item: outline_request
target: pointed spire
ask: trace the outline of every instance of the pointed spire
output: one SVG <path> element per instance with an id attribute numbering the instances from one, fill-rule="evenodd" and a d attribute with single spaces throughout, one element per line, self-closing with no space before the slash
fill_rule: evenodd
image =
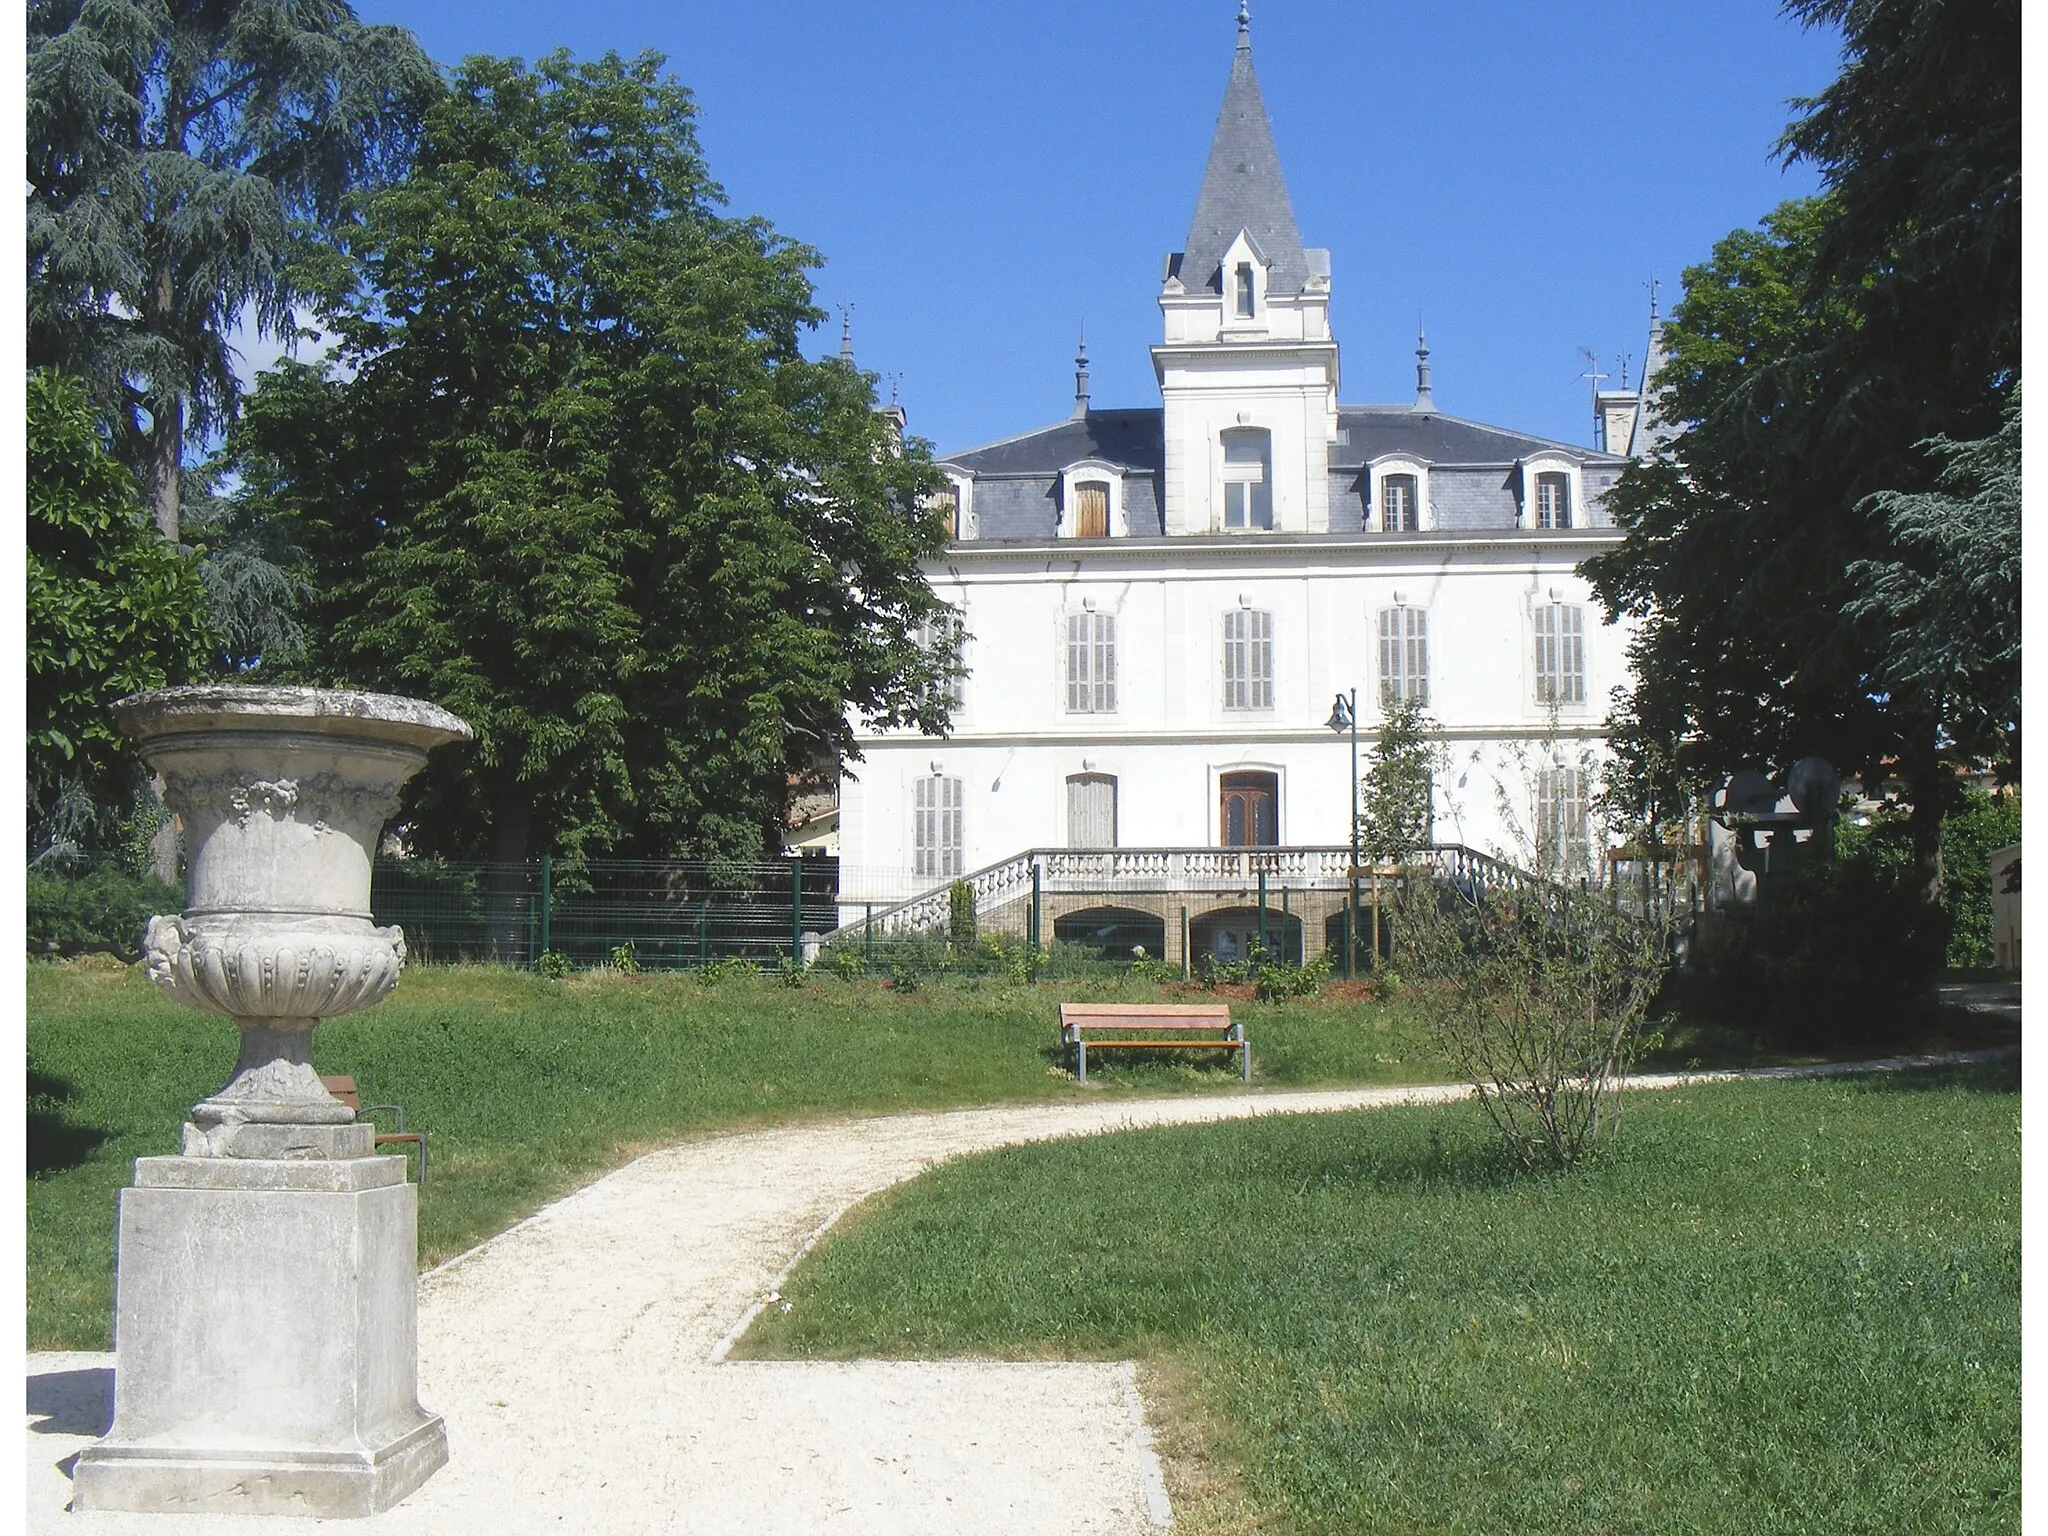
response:
<path id="1" fill-rule="evenodd" d="M 1430 354 L 1426 339 L 1426 333 L 1419 322 L 1418 328 L 1417 365 L 1417 390 L 1414 408 L 1419 411 L 1435 411 L 1433 396 L 1429 358 Z"/>
<path id="2" fill-rule="evenodd" d="M 1221 260 L 1241 232 L 1249 233 L 1269 267 L 1267 291 L 1277 295 L 1299 294 L 1309 278 L 1308 265 L 1253 67 L 1247 8 L 1241 6 L 1233 62 L 1179 273 L 1190 291 L 1220 291 Z"/>
<path id="3" fill-rule="evenodd" d="M 1075 405 L 1073 414 L 1076 419 L 1084 419 L 1088 414 L 1090 398 L 1090 381 L 1085 334 L 1085 325 L 1081 331 L 1076 357 L 1075 394 Z"/>
<path id="4" fill-rule="evenodd" d="M 840 360 L 852 366 L 855 362 L 850 333 L 851 317 L 854 305 L 850 302 L 841 306 L 842 328 L 839 355 Z"/>

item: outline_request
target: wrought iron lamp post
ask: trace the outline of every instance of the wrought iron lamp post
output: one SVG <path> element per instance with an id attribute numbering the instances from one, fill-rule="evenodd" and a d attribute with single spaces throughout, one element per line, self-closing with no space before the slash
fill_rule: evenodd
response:
<path id="1" fill-rule="evenodd" d="M 1350 738 L 1350 863 L 1348 868 L 1345 912 L 1346 922 L 1344 972 L 1347 978 L 1355 976 L 1356 907 L 1356 875 L 1359 863 L 1358 742 L 1357 695 L 1355 687 L 1335 696 L 1331 717 L 1326 723 L 1333 732 L 1343 733 L 1348 730 Z"/>

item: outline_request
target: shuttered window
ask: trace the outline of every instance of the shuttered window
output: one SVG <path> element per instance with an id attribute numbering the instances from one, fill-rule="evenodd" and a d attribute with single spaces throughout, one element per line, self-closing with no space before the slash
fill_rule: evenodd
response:
<path id="1" fill-rule="evenodd" d="M 1552 870 L 1576 867 L 1584 861 L 1587 849 L 1588 820 L 1587 775 L 1582 768 L 1552 765 L 1539 772 L 1536 789 L 1536 831 L 1540 864 Z"/>
<path id="2" fill-rule="evenodd" d="M 1542 704 L 1578 704 L 1586 702 L 1582 610 L 1574 605 L 1550 604 L 1536 607 L 1534 618 L 1536 700 Z"/>
<path id="3" fill-rule="evenodd" d="M 1402 606 L 1382 610 L 1379 615 L 1379 670 L 1382 701 L 1389 703 L 1408 701 L 1427 708 L 1429 702 L 1428 613 L 1423 609 Z"/>
<path id="4" fill-rule="evenodd" d="M 963 618 L 957 609 L 949 609 L 927 621 L 918 630 L 918 643 L 923 650 L 949 658 L 958 667 L 962 661 L 965 636 Z M 965 674 L 963 670 L 955 673 L 945 685 L 947 699 L 954 708 L 963 707 L 965 700 Z"/>
<path id="5" fill-rule="evenodd" d="M 942 878 L 961 874 L 964 834 L 961 779 L 935 776 L 915 780 L 914 839 L 915 872 L 918 876 Z"/>
<path id="6" fill-rule="evenodd" d="M 1223 707 L 1228 710 L 1271 710 L 1274 704 L 1273 616 L 1269 611 L 1233 610 L 1225 612 L 1223 634 L 1224 678 Z"/>
<path id="7" fill-rule="evenodd" d="M 1067 710 L 1072 713 L 1110 713 L 1116 710 L 1116 674 L 1115 619 L 1112 614 L 1085 611 L 1067 616 Z"/>
<path id="8" fill-rule="evenodd" d="M 1082 538 L 1107 538 L 1109 534 L 1109 485 L 1105 482 L 1084 482 L 1075 488 L 1076 512 L 1075 536 Z"/>
<path id="9" fill-rule="evenodd" d="M 1068 800 L 1068 846 L 1079 848 L 1111 848 L 1116 846 L 1116 811 L 1117 781 L 1113 776 L 1100 774 L 1081 774 L 1067 778 Z"/>

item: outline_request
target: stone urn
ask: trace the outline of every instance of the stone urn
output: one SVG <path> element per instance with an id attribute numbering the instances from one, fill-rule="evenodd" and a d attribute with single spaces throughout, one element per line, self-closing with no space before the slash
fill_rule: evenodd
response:
<path id="1" fill-rule="evenodd" d="M 184 1146 L 187 1155 L 267 1155 L 318 1141 L 287 1128 L 348 1124 L 353 1113 L 326 1092 L 311 1062 L 311 1034 L 317 1022 L 381 1002 L 395 988 L 406 952 L 400 929 L 375 926 L 368 906 L 372 865 L 385 824 L 397 808 L 400 790 L 436 746 L 469 738 L 468 725 L 432 703 L 383 695 L 289 687 L 222 686 L 169 689 L 126 697 L 113 706 L 117 720 L 164 782 L 167 802 L 184 820 L 188 843 L 188 905 L 181 915 L 152 918 L 144 941 L 148 975 L 166 993 L 190 1007 L 234 1018 L 242 1036 L 238 1061 L 228 1084 L 194 1107 Z"/>
<path id="2" fill-rule="evenodd" d="M 149 977 L 179 1002 L 232 1019 L 240 1031 L 239 1059 L 228 1083 L 193 1109 L 179 1156 L 141 1157 L 119 1203 L 113 1426 L 75 1462 L 72 1509 L 364 1516 L 395 1504 L 447 1461 L 446 1426 L 417 1402 L 417 1201 L 403 1158 L 375 1155 L 374 1130 L 324 1090 L 311 1062 L 316 1022 L 377 1003 L 395 988 L 406 950 L 399 929 L 376 927 L 368 910 L 372 860 L 401 788 L 435 746 L 468 738 L 467 725 L 431 703 L 372 694 L 299 688 L 206 686 L 137 694 L 115 704 L 117 718 L 162 780 L 189 837 L 189 904 L 181 915 L 152 918 L 145 945 Z"/>

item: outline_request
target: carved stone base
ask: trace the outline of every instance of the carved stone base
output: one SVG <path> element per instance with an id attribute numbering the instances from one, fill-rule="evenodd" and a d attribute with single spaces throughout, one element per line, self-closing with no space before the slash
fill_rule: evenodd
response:
<path id="1" fill-rule="evenodd" d="M 421 1483 L 448 1458 L 443 1421 L 421 1408 L 416 1397 L 416 1203 L 399 1158 L 274 1159 L 142 1158 L 120 1203 L 114 1422 L 106 1438 L 82 1452 L 75 1467 L 73 1509 L 362 1516 L 391 1506 Z"/>

